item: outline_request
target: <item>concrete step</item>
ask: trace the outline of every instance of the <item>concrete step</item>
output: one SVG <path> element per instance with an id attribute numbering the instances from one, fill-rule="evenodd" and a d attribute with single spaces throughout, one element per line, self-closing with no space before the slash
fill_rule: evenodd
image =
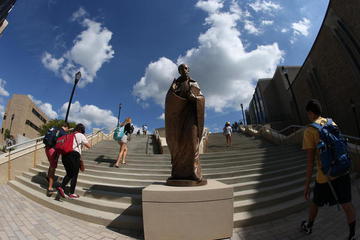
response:
<path id="1" fill-rule="evenodd" d="M 141 193 L 128 193 L 120 191 L 120 189 L 116 188 L 112 188 L 107 186 L 101 185 L 93 185 L 90 187 L 84 187 L 77 184 L 76 191 L 77 194 L 91 198 L 99 199 L 118 202 L 123 203 L 141 204 L 142 199 L 141 197 Z M 24 174 L 22 176 L 18 176 L 14 179 L 26 185 L 32 182 L 39 185 L 42 188 L 46 188 L 48 184 L 44 176 L 40 175 Z M 57 177 L 57 181 L 54 186 L 59 186 L 62 180 L 62 177 Z"/>
<path id="2" fill-rule="evenodd" d="M 271 220 L 287 216 L 290 214 L 298 212 L 304 209 L 308 204 L 302 197 L 299 197 L 294 199 L 283 202 L 269 206 L 265 208 L 262 208 L 250 211 L 246 211 L 238 212 L 234 213 L 234 227 L 238 228 L 247 226 L 257 224 L 263 223 Z"/>
<path id="3" fill-rule="evenodd" d="M 61 200 L 66 201 L 70 201 L 71 203 L 79 205 L 84 207 L 91 208 L 103 211 L 121 214 L 136 216 L 142 216 L 142 210 L 141 201 L 128 201 L 118 202 L 100 199 L 92 197 L 88 197 L 83 194 L 79 194 L 78 188 L 76 191 L 81 197 L 77 199 L 71 199 L 67 198 Z M 45 195 L 47 187 L 47 181 L 40 180 L 29 181 L 29 179 L 22 176 L 16 178 L 17 182 L 22 184 L 38 192 L 38 194 Z M 55 192 L 51 198 L 55 198 L 56 194 Z M 54 185 L 59 187 L 60 182 Z"/>
<path id="4" fill-rule="evenodd" d="M 215 159 L 224 157 L 228 157 L 232 155 L 234 156 L 241 156 L 264 153 L 265 154 L 269 154 L 277 152 L 303 152 L 298 147 L 290 146 L 286 146 L 284 147 L 258 148 L 253 148 L 245 150 L 240 151 L 234 150 L 236 151 L 229 151 L 231 150 L 226 151 L 210 153 L 201 154 L 200 157 L 202 159 Z M 92 148 L 91 150 L 85 151 L 83 153 L 84 158 L 90 157 L 91 158 L 95 157 L 106 158 L 117 158 L 119 151 L 118 149 L 99 149 L 95 151 Z M 169 154 L 133 154 L 129 153 L 127 156 L 128 159 L 169 159 L 171 158 Z"/>
<path id="5" fill-rule="evenodd" d="M 230 166 L 220 167 L 222 166 L 215 168 L 210 168 L 202 165 L 203 173 L 208 175 L 215 174 L 220 174 L 230 172 L 234 172 L 246 170 L 261 169 L 277 169 L 288 166 L 294 164 L 301 164 L 306 161 L 301 157 L 295 156 L 295 157 L 280 159 L 266 159 L 266 163 L 262 160 L 257 161 L 255 160 L 249 161 L 252 163 L 242 164 L 230 164 Z M 156 174 L 160 175 L 164 174 L 169 175 L 172 166 L 160 167 L 151 169 L 140 166 L 134 166 L 131 162 L 125 165 L 121 165 L 119 169 L 109 166 L 113 166 L 113 164 L 98 164 L 90 162 L 85 162 L 86 169 L 88 169 L 112 173 L 133 174 L 131 173 L 140 174 L 148 174 L 152 175 Z M 45 166 L 49 166 L 49 162 L 42 162 L 41 164 Z M 61 163 L 59 163 L 59 168 L 63 168 Z"/>
<path id="6" fill-rule="evenodd" d="M 294 158 L 289 161 L 275 161 L 268 164 L 264 168 L 264 163 L 252 164 L 239 167 L 235 167 L 217 168 L 216 171 L 207 171 L 206 167 L 203 170 L 203 175 L 207 178 L 221 178 L 238 176 L 248 174 L 264 173 L 279 169 L 292 168 L 297 166 L 300 167 L 304 167 L 305 161 L 301 158 Z M 86 169 L 85 173 L 90 175 L 103 176 L 133 179 L 140 179 L 162 180 L 170 176 L 170 166 L 168 171 L 164 172 L 160 171 L 144 171 L 140 169 L 135 168 L 133 172 L 128 172 L 122 171 L 126 168 L 118 168 L 120 169 L 105 167 L 97 166 L 93 166 L 90 168 L 91 164 L 86 164 Z M 47 171 L 49 165 L 45 163 L 35 166 L 43 171 Z M 63 165 L 59 164 L 57 169 L 60 169 L 64 171 Z"/>
<path id="7" fill-rule="evenodd" d="M 305 157 L 305 153 L 291 149 L 287 150 L 275 151 L 256 151 L 249 153 L 241 153 L 231 154 L 227 153 L 211 156 L 206 155 L 201 155 L 200 159 L 202 163 L 211 163 L 216 162 L 220 160 L 223 162 L 227 160 L 231 160 L 235 159 L 239 160 L 252 158 L 263 157 L 268 157 L 266 158 L 274 157 L 278 157 L 287 155 L 291 156 L 298 155 Z M 170 156 L 156 155 L 155 157 L 151 157 L 146 155 L 142 155 L 138 156 L 126 156 L 127 161 L 139 163 L 152 163 L 154 164 L 169 163 L 171 159 Z M 117 154 L 113 156 L 107 155 L 109 156 L 101 156 L 94 154 L 83 154 L 82 156 L 83 160 L 88 161 L 93 161 L 98 163 L 105 162 L 114 162 L 117 158 Z"/>
<path id="8" fill-rule="evenodd" d="M 299 158 L 307 159 L 303 155 L 285 154 L 280 154 L 278 155 L 270 156 L 266 157 L 262 156 L 255 156 L 251 158 L 239 158 L 223 159 L 219 159 L 216 161 L 208 162 L 200 160 L 202 168 L 210 168 L 229 167 L 242 166 L 259 162 L 265 162 L 265 160 L 270 163 L 277 160 L 293 159 L 294 157 Z M 144 161 L 140 162 L 141 161 L 133 161 L 126 159 L 127 165 L 122 167 L 127 167 L 129 166 L 144 169 L 167 169 L 171 166 L 170 161 L 166 162 L 159 162 L 153 163 Z M 86 160 L 84 158 L 84 163 L 87 165 L 105 165 L 112 166 L 115 162 L 115 160 L 110 160 L 102 162 L 98 161 Z"/>
<path id="9" fill-rule="evenodd" d="M 102 211 L 91 208 L 84 207 L 77 204 L 73 204 L 72 201 L 56 201 L 52 198 L 46 197 L 45 194 L 39 194 L 39 192 L 16 181 L 10 181 L 9 185 L 24 195 L 40 204 L 41 204 L 63 214 L 77 218 L 87 221 L 95 223 L 125 231 L 134 232 L 138 235 L 142 235 L 143 228 L 143 224 L 142 217 L 138 216 L 133 216 Z M 75 198 L 74 201 L 78 201 Z"/>

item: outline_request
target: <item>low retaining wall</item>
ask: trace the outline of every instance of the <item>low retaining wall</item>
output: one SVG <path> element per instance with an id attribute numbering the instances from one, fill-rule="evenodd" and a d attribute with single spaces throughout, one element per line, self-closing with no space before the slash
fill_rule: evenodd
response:
<path id="1" fill-rule="evenodd" d="M 282 134 L 277 131 L 272 129 L 267 126 L 253 125 L 249 125 L 245 126 L 241 126 L 240 131 L 248 135 L 261 137 L 273 143 L 278 144 L 293 144 L 302 147 L 303 137 L 305 127 L 303 127 L 288 136 Z M 360 146 L 355 144 L 349 143 L 348 146 L 349 155 L 352 160 L 353 167 L 353 171 L 354 171 L 360 174 Z"/>
<path id="2" fill-rule="evenodd" d="M 0 184 L 6 183 L 29 169 L 34 167 L 38 164 L 43 161 L 48 161 L 45 152 L 45 147 L 41 140 L 40 140 L 18 149 L 0 155 Z M 97 133 L 89 136 L 88 138 L 90 145 L 94 145 L 103 140 L 112 138 L 112 134 L 107 135 L 102 132 Z"/>

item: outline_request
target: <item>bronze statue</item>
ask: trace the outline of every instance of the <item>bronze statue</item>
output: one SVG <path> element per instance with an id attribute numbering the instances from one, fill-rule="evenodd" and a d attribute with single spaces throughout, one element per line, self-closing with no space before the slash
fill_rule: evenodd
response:
<path id="1" fill-rule="evenodd" d="M 189 69 L 186 64 L 182 64 L 177 68 L 181 76 L 173 81 L 167 93 L 165 103 L 165 122 L 166 138 L 171 156 L 172 171 L 171 176 L 167 181 L 167 185 L 184 186 L 193 186 L 206 185 L 206 180 L 202 177 L 199 155 L 199 146 L 203 131 L 204 125 L 204 117 L 205 99 L 201 92 L 198 83 L 189 77 Z"/>

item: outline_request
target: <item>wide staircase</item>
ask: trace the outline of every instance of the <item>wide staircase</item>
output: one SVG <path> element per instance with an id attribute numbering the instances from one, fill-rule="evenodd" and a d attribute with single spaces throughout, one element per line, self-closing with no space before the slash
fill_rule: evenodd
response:
<path id="1" fill-rule="evenodd" d="M 49 165 L 48 162 L 43 162 L 9 182 L 12 187 L 37 202 L 55 210 L 68 215 L 114 228 L 121 232 L 141 236 L 142 232 L 142 219 L 141 192 L 144 187 L 155 182 L 165 182 L 169 176 L 171 168 L 169 155 L 152 154 L 152 145 L 151 138 L 146 136 L 133 136 L 129 145 L 129 153 L 127 157 L 127 164 L 115 169 L 113 165 L 118 153 L 119 145 L 113 141 L 102 141 L 89 150 L 83 153 L 83 159 L 87 170 L 79 175 L 76 191 L 81 197 L 77 199 L 69 199 L 58 201 L 45 196 L 47 182 L 45 177 Z M 210 134 L 208 145 L 208 152 L 201 155 L 201 163 L 205 179 L 215 179 L 234 187 L 234 227 L 239 227 L 280 218 L 289 214 L 303 209 L 305 205 L 302 192 L 305 173 L 305 156 L 298 146 L 278 146 L 255 138 L 237 134 L 233 135 L 233 144 L 230 148 L 225 146 L 225 138 L 220 134 Z M 65 174 L 64 168 L 60 162 L 56 172 L 59 182 Z"/>

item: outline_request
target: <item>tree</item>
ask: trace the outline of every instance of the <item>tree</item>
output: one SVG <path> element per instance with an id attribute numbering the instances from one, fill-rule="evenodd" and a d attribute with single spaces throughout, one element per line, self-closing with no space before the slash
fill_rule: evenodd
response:
<path id="1" fill-rule="evenodd" d="M 44 136 L 51 127 L 56 127 L 60 128 L 63 124 L 66 121 L 58 119 L 54 119 L 47 122 L 47 123 L 41 126 L 39 132 L 40 136 Z M 75 128 L 76 124 L 75 122 L 69 122 L 70 128 Z"/>
<path id="2" fill-rule="evenodd" d="M 10 138 L 10 130 L 9 129 L 5 129 L 4 134 L 4 139 L 6 139 Z"/>

